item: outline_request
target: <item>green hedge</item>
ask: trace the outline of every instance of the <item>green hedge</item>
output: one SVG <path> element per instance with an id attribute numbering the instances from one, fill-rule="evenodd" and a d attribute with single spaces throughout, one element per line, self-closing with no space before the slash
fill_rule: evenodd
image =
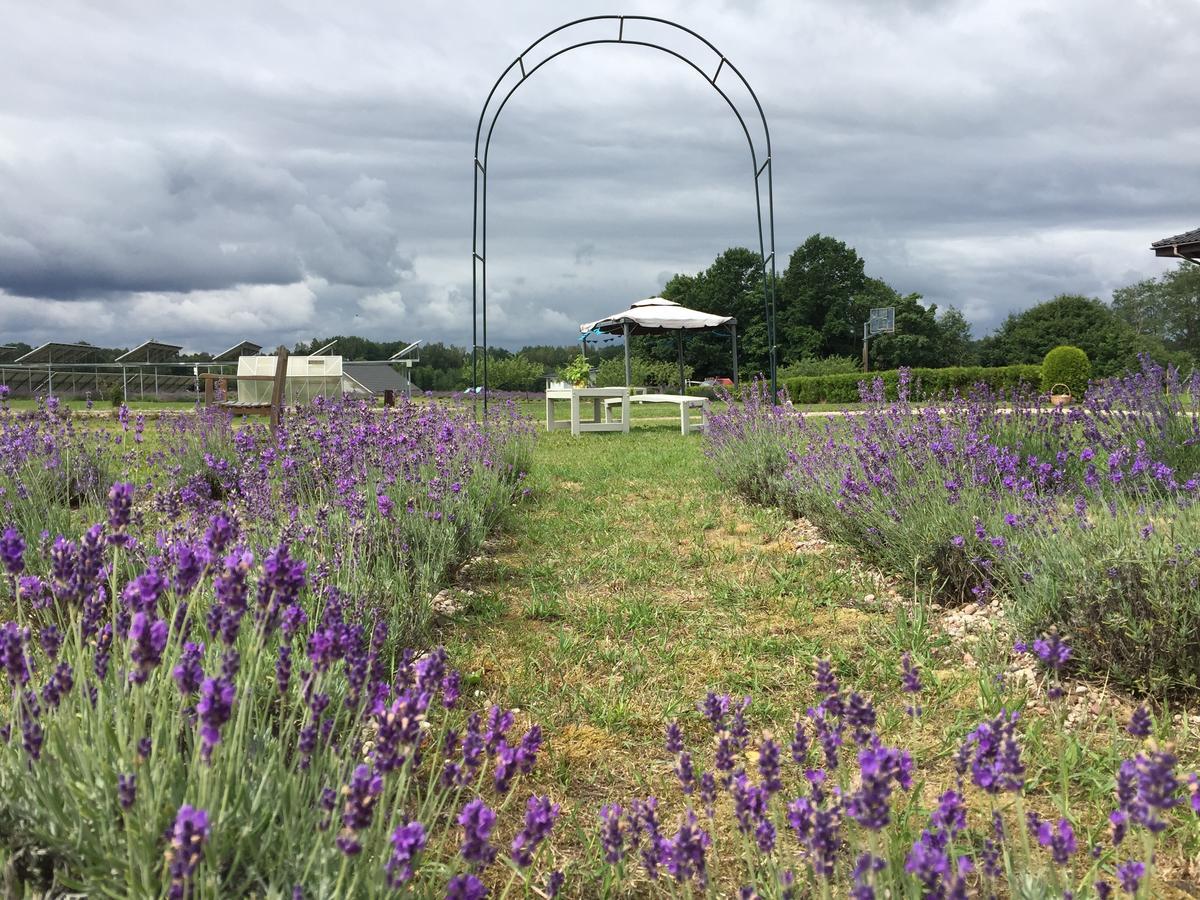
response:
<path id="1" fill-rule="evenodd" d="M 1013 391 L 1023 387 L 1036 389 L 1040 383 L 1041 367 L 1037 365 L 1013 365 L 1001 367 L 981 367 L 913 368 L 909 396 L 911 400 L 922 400 L 948 396 L 956 390 L 964 395 L 981 382 L 995 391 Z M 860 400 L 859 384 L 865 379 L 861 373 L 791 378 L 784 382 L 788 393 L 794 403 L 852 403 Z M 870 381 L 882 377 L 887 399 L 896 399 L 899 379 L 899 369 L 868 373 L 865 377 Z"/>

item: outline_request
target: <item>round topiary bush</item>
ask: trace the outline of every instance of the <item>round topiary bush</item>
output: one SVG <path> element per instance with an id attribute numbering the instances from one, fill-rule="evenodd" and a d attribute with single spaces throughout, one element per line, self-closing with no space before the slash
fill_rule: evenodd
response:
<path id="1" fill-rule="evenodd" d="M 1056 384 L 1065 384 L 1069 389 L 1069 393 L 1075 397 L 1082 397 L 1086 391 L 1091 373 L 1090 363 L 1086 353 L 1081 348 L 1063 345 L 1055 348 L 1047 353 L 1042 364 L 1041 377 L 1041 385 L 1043 392 L 1051 392 Z"/>

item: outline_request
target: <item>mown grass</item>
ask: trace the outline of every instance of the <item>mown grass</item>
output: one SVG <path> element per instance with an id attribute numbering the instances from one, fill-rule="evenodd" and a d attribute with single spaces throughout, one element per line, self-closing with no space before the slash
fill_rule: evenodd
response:
<path id="1" fill-rule="evenodd" d="M 683 807 L 663 740 L 664 721 L 678 716 L 702 767 L 712 761 L 706 730 L 693 705 L 707 690 L 752 695 L 751 724 L 787 740 L 794 718 L 814 702 L 810 675 L 815 656 L 830 657 L 844 686 L 875 696 L 883 739 L 912 749 L 927 780 L 919 785 L 912 805 L 900 800 L 898 816 L 916 836 L 941 791 L 954 786 L 952 752 L 978 721 L 1000 709 L 1040 705 L 1042 700 L 993 681 L 1011 659 L 1006 639 L 981 639 L 964 651 L 933 626 L 924 602 L 897 612 L 865 597 L 881 594 L 879 580 L 839 547 L 797 553 L 791 523 L 776 510 L 746 505 L 716 480 L 695 436 L 686 438 L 667 423 L 638 425 L 628 434 L 540 434 L 533 469 L 534 500 L 515 527 L 471 570 L 468 609 L 438 633 L 480 696 L 517 708 L 546 731 L 546 759 L 535 778 L 563 806 L 565 819 L 552 840 L 557 861 L 570 869 L 593 841 L 600 805 L 649 794 L 662 796 L 667 822 Z M 1134 753 L 1135 744 L 1121 729 L 1132 706 L 1100 700 L 1084 726 L 1062 737 L 1051 712 L 1031 710 L 1026 720 L 1030 807 L 1046 814 L 1069 814 L 1087 841 L 1103 842 L 1105 819 L 1112 806 L 1112 777 L 1121 759 Z M 899 689 L 900 656 L 909 649 L 926 672 L 925 717 L 916 730 L 903 714 L 905 700 Z M 1162 847 L 1162 891 L 1181 879 L 1188 858 L 1200 851 L 1200 835 L 1173 833 Z M 1180 747 L 1183 767 L 1197 765 L 1197 743 L 1184 721 Z M 717 861 L 723 891 L 736 889 L 731 860 Z M 1067 809 L 1056 809 L 1049 796 L 1066 788 Z M 928 589 L 920 584 L 899 587 L 911 599 Z"/>

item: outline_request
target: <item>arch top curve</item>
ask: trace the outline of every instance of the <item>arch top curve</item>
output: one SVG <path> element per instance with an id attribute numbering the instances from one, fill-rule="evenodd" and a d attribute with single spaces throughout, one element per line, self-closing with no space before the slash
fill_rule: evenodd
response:
<path id="1" fill-rule="evenodd" d="M 736 116 L 748 142 L 756 170 L 760 157 L 766 166 L 771 156 L 771 137 L 764 110 L 755 92 L 741 71 L 709 40 L 694 30 L 664 18 L 652 16 L 607 14 L 578 18 L 548 31 L 524 49 L 500 74 L 489 91 L 480 113 L 475 135 L 474 153 L 476 162 L 485 168 L 492 134 L 501 113 L 509 100 L 520 86 L 548 63 L 574 50 L 584 47 L 608 44 L 620 44 L 657 50 L 684 62 L 714 88 Z M 715 58 L 716 64 L 709 73 L 695 60 L 681 51 L 642 37 L 626 35 L 626 23 L 649 23 L 670 29 L 699 41 Z M 616 36 L 593 36 L 553 50 L 544 56 L 530 60 L 531 54 L 545 43 L 569 30 L 602 22 L 616 24 Z M 742 113 L 730 95 L 717 84 L 726 69 L 732 73 L 751 99 L 758 123 L 761 127 L 763 145 L 760 149 Z M 502 85 L 515 72 L 517 81 L 498 101 L 485 134 L 484 124 Z"/>
<path id="2" fill-rule="evenodd" d="M 757 216 L 769 373 L 772 397 L 778 397 L 775 315 L 776 268 L 773 205 L 773 170 L 770 132 L 761 102 L 742 72 L 709 40 L 694 30 L 667 19 L 653 16 L 609 14 L 578 18 L 548 31 L 523 50 L 501 73 L 486 96 L 476 127 L 474 149 L 474 205 L 472 231 L 472 390 L 481 387 L 485 421 L 488 409 L 487 257 L 487 170 L 492 136 L 501 112 L 521 85 L 553 60 L 582 47 L 621 43 L 661 51 L 689 65 L 721 96 L 740 124 L 750 151 Z M 688 54 L 645 37 L 625 35 L 628 22 L 666 27 L 696 40 L 713 55 L 711 74 Z M 763 134 L 761 153 L 745 117 L 729 93 L 718 82 L 726 69 L 735 77 L 752 101 Z M 533 52 L 556 36 L 599 23 L 611 23 L 617 34 L 595 34 L 534 58 Z M 516 72 L 516 82 L 504 93 L 501 88 Z M 486 132 L 489 110 L 492 114 Z M 479 377 L 482 360 L 482 382 Z M 764 222 L 764 193 L 766 214 Z"/>

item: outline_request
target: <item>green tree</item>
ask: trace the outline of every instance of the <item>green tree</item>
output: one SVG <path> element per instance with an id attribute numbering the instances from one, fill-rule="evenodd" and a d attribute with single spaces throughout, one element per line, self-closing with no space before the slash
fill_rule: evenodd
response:
<path id="1" fill-rule="evenodd" d="M 1081 348 L 1091 361 L 1093 376 L 1100 377 L 1116 375 L 1137 366 L 1137 356 L 1140 351 L 1153 352 L 1153 346 L 1145 341 L 1108 306 L 1098 299 L 1075 295 L 1061 295 L 1022 312 L 1011 314 L 994 334 L 980 344 L 981 363 L 985 365 L 1038 364 L 1050 350 L 1059 345 L 1071 345 Z"/>
<path id="2" fill-rule="evenodd" d="M 781 362 L 790 362 L 814 355 L 853 355 L 861 349 L 862 322 L 866 321 L 869 299 L 874 290 L 868 288 L 863 261 L 854 249 L 832 237 L 814 234 L 792 254 L 779 286 L 777 333 Z M 819 346 L 812 346 L 819 337 Z"/>
<path id="3" fill-rule="evenodd" d="M 920 294 L 899 295 L 895 290 L 879 279 L 869 278 L 867 289 L 860 296 L 860 303 L 869 300 L 869 307 L 895 307 L 895 333 L 881 335 L 869 341 L 873 368 L 890 369 L 906 366 L 937 367 L 945 364 L 943 357 L 943 333 L 938 323 L 936 305 L 923 306 Z"/>
<path id="4" fill-rule="evenodd" d="M 958 308 L 951 306 L 941 311 L 937 321 L 940 332 L 941 360 L 940 365 L 951 366 L 968 366 L 977 364 L 978 359 L 974 340 L 971 335 L 971 326 L 962 312 Z"/>
<path id="5" fill-rule="evenodd" d="M 1140 335 L 1159 341 L 1169 350 L 1187 353 L 1192 360 L 1200 358 L 1200 265 L 1181 263 L 1179 267 L 1166 273 L 1158 279 L 1147 279 L 1114 291 L 1112 305 L 1115 313 Z"/>
<path id="6" fill-rule="evenodd" d="M 760 256 L 747 248 L 735 247 L 720 254 L 708 269 L 695 275 L 678 274 L 671 278 L 661 292 L 663 298 L 700 311 L 736 318 L 740 367 L 750 371 L 764 371 L 767 365 L 767 345 L 763 305 Z M 701 376 L 732 376 L 732 349 L 729 335 L 723 331 L 685 334 L 685 363 Z M 677 361 L 676 337 L 672 335 L 635 337 L 638 354 L 657 361 L 673 363 Z"/>

